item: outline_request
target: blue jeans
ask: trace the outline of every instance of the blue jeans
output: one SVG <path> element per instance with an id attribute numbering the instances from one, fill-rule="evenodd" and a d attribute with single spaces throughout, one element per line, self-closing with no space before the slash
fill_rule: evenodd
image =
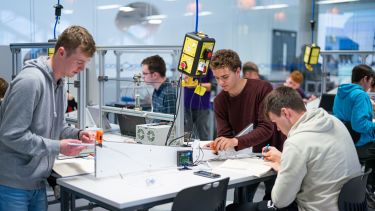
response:
<path id="1" fill-rule="evenodd" d="M 45 188 L 33 190 L 26 190 L 14 188 L 6 186 L 0 185 L 0 211 L 14 210 L 15 211 L 47 211 L 47 206 L 46 190 Z"/>

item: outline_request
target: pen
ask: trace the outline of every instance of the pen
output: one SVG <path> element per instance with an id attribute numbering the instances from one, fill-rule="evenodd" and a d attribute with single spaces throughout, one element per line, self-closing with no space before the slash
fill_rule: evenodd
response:
<path id="1" fill-rule="evenodd" d="M 263 152 L 268 152 L 269 150 L 269 144 L 267 144 L 266 147 Z"/>
<path id="2" fill-rule="evenodd" d="M 268 152 L 269 148 L 268 150 L 269 146 L 269 145 L 268 143 L 263 151 L 263 153 Z M 262 155 L 263 160 L 264 158 L 264 156 Z"/>

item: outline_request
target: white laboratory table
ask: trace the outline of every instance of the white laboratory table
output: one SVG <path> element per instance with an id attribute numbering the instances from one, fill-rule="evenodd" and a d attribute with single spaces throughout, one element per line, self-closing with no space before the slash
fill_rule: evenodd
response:
<path id="1" fill-rule="evenodd" d="M 207 183 L 227 177 L 230 177 L 228 188 L 243 187 L 248 185 L 275 178 L 276 173 L 271 171 L 261 177 L 249 176 L 246 173 L 214 168 L 213 172 L 221 174 L 221 178 L 216 179 L 212 179 L 199 176 L 193 174 L 194 171 L 200 170 L 200 166 L 195 168 L 197 169 L 180 171 L 175 168 L 161 170 L 132 173 L 117 175 L 105 178 L 97 178 L 92 174 L 63 178 L 56 180 L 61 187 L 61 210 L 63 211 L 75 209 L 75 201 L 76 197 L 84 198 L 97 204 L 105 209 L 114 210 L 128 210 L 147 209 L 154 206 L 170 202 L 172 202 L 177 193 L 183 189 L 193 186 Z M 213 167 L 220 165 L 221 161 L 210 162 Z"/>

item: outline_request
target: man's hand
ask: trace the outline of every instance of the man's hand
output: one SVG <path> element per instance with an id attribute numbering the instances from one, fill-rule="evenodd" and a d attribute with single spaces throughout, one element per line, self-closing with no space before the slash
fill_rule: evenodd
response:
<path id="1" fill-rule="evenodd" d="M 275 171 L 279 171 L 280 167 L 281 156 L 281 152 L 274 147 L 263 147 L 262 151 L 262 155 L 263 155 L 265 161 L 270 161 L 265 163 L 265 164 L 272 167 Z"/>
<path id="2" fill-rule="evenodd" d="M 80 131 L 79 134 L 79 138 L 82 142 L 87 143 L 94 143 L 96 138 L 96 131 L 84 130 L 85 131 Z"/>
<path id="3" fill-rule="evenodd" d="M 212 144 L 214 148 L 214 150 L 218 151 L 227 150 L 233 148 L 238 145 L 238 139 L 236 138 L 229 138 L 223 137 L 219 137 L 215 139 Z"/>
<path id="4" fill-rule="evenodd" d="M 83 143 L 79 140 L 75 139 L 64 139 L 60 141 L 60 153 L 69 156 L 74 156 L 79 154 L 82 150 L 88 148 L 85 146 L 75 146 L 69 145 L 69 143 L 73 143 L 78 144 Z"/>
<path id="5" fill-rule="evenodd" d="M 280 163 L 281 157 L 281 152 L 274 147 L 270 147 L 269 146 L 267 151 L 266 149 L 267 147 L 263 147 L 262 152 L 262 154 L 264 158 L 264 160 L 274 162 Z"/>
<path id="6" fill-rule="evenodd" d="M 277 173 L 279 171 L 280 167 L 280 163 L 278 162 L 265 162 L 265 165 L 267 165 L 271 167 L 273 168 L 271 169 L 274 169 Z"/>

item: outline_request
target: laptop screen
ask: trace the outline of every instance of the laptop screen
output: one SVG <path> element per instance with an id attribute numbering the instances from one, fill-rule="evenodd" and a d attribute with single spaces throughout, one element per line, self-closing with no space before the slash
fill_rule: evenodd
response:
<path id="1" fill-rule="evenodd" d="M 335 94 L 322 94 L 319 106 L 320 107 L 324 109 L 329 113 L 332 113 L 333 111 L 333 106 L 334 102 Z"/>
<path id="2" fill-rule="evenodd" d="M 136 126 L 140 124 L 146 124 L 146 120 L 145 117 L 136 116 L 121 114 L 117 114 L 118 121 L 119 123 L 120 131 L 122 135 L 135 137 L 136 135 Z"/>

